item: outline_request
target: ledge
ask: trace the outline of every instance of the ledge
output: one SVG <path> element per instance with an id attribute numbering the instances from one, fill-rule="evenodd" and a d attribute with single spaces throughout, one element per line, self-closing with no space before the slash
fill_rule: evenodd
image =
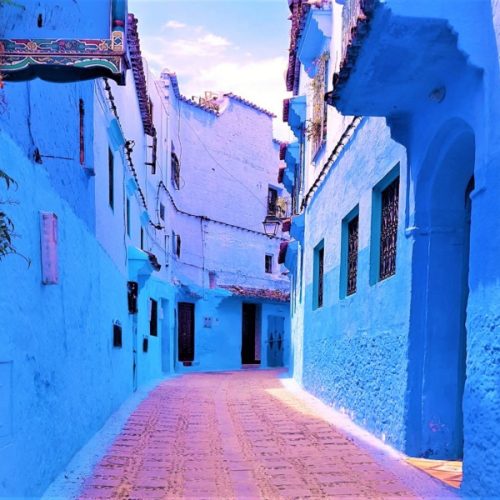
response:
<path id="1" fill-rule="evenodd" d="M 330 42 L 332 27 L 332 12 L 331 8 L 313 8 L 309 10 L 299 42 L 297 55 L 307 74 L 311 78 L 315 78 L 317 67 L 316 62 Z"/>

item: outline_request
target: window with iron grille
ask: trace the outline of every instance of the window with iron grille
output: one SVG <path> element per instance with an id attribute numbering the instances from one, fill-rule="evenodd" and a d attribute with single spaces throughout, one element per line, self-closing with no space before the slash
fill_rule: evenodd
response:
<path id="1" fill-rule="evenodd" d="M 397 235 L 398 223 L 399 195 L 399 177 L 398 177 L 381 192 L 381 215 L 380 238 L 380 256 L 379 279 L 383 280 L 395 274 L 396 270 Z"/>
<path id="2" fill-rule="evenodd" d="M 273 255 L 266 254 L 265 257 L 265 272 L 267 273 L 271 273 L 272 275 L 273 269 Z"/>
<path id="3" fill-rule="evenodd" d="M 171 152 L 171 181 L 175 189 L 179 190 L 180 188 L 180 163 L 178 158 L 175 152 Z"/>
<path id="4" fill-rule="evenodd" d="M 271 215 L 276 215 L 277 213 L 277 207 L 278 193 L 277 189 L 270 187 L 269 186 L 268 190 L 267 213 Z"/>
<path id="5" fill-rule="evenodd" d="M 85 160 L 85 135 L 84 122 L 85 112 L 84 103 L 83 99 L 79 99 L 79 138 L 80 160 L 80 164 L 84 166 Z"/>
<path id="6" fill-rule="evenodd" d="M 153 336 L 157 336 L 158 334 L 158 303 L 155 299 L 150 299 L 150 335 Z"/>
<path id="7" fill-rule="evenodd" d="M 357 289 L 358 252 L 358 243 L 359 221 L 359 216 L 356 215 L 347 225 L 347 286 L 346 295 L 348 296 L 354 294 Z"/>
<path id="8" fill-rule="evenodd" d="M 324 245 L 323 241 L 317 245 L 314 251 L 314 275 L 315 281 L 313 289 L 314 291 L 314 308 L 320 308 L 323 306 L 324 292 Z"/>

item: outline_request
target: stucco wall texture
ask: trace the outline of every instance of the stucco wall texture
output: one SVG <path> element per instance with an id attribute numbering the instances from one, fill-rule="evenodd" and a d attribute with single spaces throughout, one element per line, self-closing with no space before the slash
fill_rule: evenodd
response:
<path id="1" fill-rule="evenodd" d="M 403 148 L 392 141 L 382 119 L 368 119 L 359 129 L 338 163 L 325 180 L 306 213 L 304 284 L 305 282 L 303 369 L 302 381 L 305 388 L 340 409 L 344 410 L 356 421 L 398 447 L 403 447 L 407 347 L 406 340 L 409 318 L 409 291 L 406 286 L 408 271 L 400 264 L 395 276 L 371 286 L 369 282 L 369 270 L 372 199 L 372 189 L 386 174 L 399 165 L 401 174 L 402 200 L 404 195 L 406 155 Z M 340 270 L 342 219 L 359 205 L 359 242 L 357 290 L 353 296 L 341 298 Z M 313 309 L 313 249 L 322 239 L 325 246 L 324 303 L 323 308 Z M 398 262 L 403 263 L 408 257 L 410 247 L 401 229 L 398 234 Z M 400 203 L 400 220 L 404 219 L 405 205 Z M 363 175 L 356 175 L 359 165 L 363 165 Z M 391 308 L 396 302 L 399 307 Z M 336 196 L 328 196 L 333 191 Z"/>
<path id="2" fill-rule="evenodd" d="M 10 212 L 20 236 L 16 241 L 17 250 L 32 261 L 30 267 L 21 257 L 11 257 L 8 265 L 2 265 L 2 286 L 0 292 L 2 308 L 2 342 L 0 348 L 0 378 L 2 390 L 0 410 L 2 454 L 0 465 L 0 495 L 32 496 L 41 494 L 48 483 L 87 439 L 98 430 L 110 413 L 115 410 L 132 388 L 132 346 L 127 327 L 128 317 L 125 293 L 117 295 L 115 290 L 125 290 L 125 278 L 103 251 L 86 225 L 52 187 L 49 175 L 42 166 L 31 163 L 23 151 L 2 132 L 1 137 L 0 162 L 10 176 L 14 177 L 20 188 L 8 194 L 17 204 L 10 207 Z M 58 248 L 60 285 L 41 285 L 39 210 L 57 213 L 59 227 Z M 112 323 L 118 320 L 124 327 L 123 349 L 112 348 Z"/>

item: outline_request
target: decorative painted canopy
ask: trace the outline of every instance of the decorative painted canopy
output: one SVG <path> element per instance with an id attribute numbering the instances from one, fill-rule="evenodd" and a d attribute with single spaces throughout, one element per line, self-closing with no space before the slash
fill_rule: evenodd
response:
<path id="1" fill-rule="evenodd" d="M 2 4 L 0 28 L 4 38 L 0 40 L 0 71 L 6 81 L 22 81 L 37 78 L 57 82 L 70 82 L 108 76 L 119 84 L 125 84 L 125 73 L 128 66 L 126 44 L 127 0 L 75 0 L 71 2 L 56 2 L 52 0 L 40 0 L 34 9 L 21 8 L 17 2 Z"/>

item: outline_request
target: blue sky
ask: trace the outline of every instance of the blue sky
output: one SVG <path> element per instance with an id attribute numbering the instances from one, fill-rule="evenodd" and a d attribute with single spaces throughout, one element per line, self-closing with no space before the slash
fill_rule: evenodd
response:
<path id="1" fill-rule="evenodd" d="M 157 77 L 164 67 L 177 73 L 181 92 L 187 96 L 202 95 L 205 90 L 234 92 L 274 112 L 278 117 L 275 121 L 275 132 L 278 137 L 287 138 L 287 127 L 281 123 L 282 99 L 286 97 L 284 75 L 287 66 L 290 24 L 289 19 L 288 0 L 129 0 L 129 9 L 139 20 L 139 29 L 143 54 L 149 62 L 150 69 Z"/>

